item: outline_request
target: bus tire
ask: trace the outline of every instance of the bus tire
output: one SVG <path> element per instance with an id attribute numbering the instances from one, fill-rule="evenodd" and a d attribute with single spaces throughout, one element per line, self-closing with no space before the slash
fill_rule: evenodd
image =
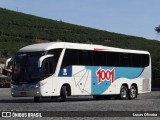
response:
<path id="1" fill-rule="evenodd" d="M 67 95 L 66 86 L 62 86 L 60 96 L 61 98 L 61 102 L 65 102 L 66 100 Z"/>
<path id="2" fill-rule="evenodd" d="M 137 94 L 137 90 L 135 86 L 131 86 L 130 90 L 129 91 L 129 99 L 131 99 L 131 100 L 136 98 Z"/>
<path id="3" fill-rule="evenodd" d="M 128 90 L 127 86 L 123 85 L 122 84 L 120 91 L 120 99 L 123 100 L 127 100 L 128 98 Z"/>
<path id="4" fill-rule="evenodd" d="M 34 102 L 39 102 L 40 101 L 40 97 L 34 97 Z"/>

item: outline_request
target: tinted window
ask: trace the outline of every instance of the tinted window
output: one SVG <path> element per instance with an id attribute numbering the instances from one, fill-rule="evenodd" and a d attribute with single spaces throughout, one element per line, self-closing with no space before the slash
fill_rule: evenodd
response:
<path id="1" fill-rule="evenodd" d="M 106 52 L 107 62 L 107 66 L 120 66 L 119 53 L 113 52 Z"/>
<path id="2" fill-rule="evenodd" d="M 72 65 L 76 65 L 93 66 L 91 65 L 98 66 L 109 66 L 126 67 L 145 67 L 149 65 L 149 55 L 142 54 L 128 53 L 110 52 L 99 51 L 81 50 L 70 49 L 66 49 L 62 64 L 63 65 L 60 67 L 64 67 Z"/>
<path id="3" fill-rule="evenodd" d="M 98 51 L 93 51 L 93 60 L 94 66 L 105 66 L 106 64 L 106 52 Z"/>
<path id="4" fill-rule="evenodd" d="M 54 57 L 49 57 L 51 58 L 48 58 L 43 61 L 42 67 L 43 73 L 42 71 L 44 78 L 46 78 L 52 75 L 55 71 L 55 62 L 54 64 L 55 60 L 54 62 Z"/>
<path id="5" fill-rule="evenodd" d="M 14 60 L 13 64 L 14 63 L 13 67 L 12 78 L 13 82 L 17 84 L 22 83 L 20 84 L 25 83 L 34 82 L 42 80 L 42 76 L 41 69 L 40 70 L 38 66 L 38 62 L 39 58 L 43 55 L 43 52 L 30 52 L 28 53 L 17 53 L 17 54 L 14 59 Z"/>
<path id="6" fill-rule="evenodd" d="M 131 54 L 127 53 L 119 53 L 120 55 L 120 66 L 129 67 L 131 66 Z"/>
<path id="7" fill-rule="evenodd" d="M 142 55 L 141 57 L 141 61 L 143 66 L 148 66 L 150 61 L 149 60 L 149 55 Z"/>
<path id="8" fill-rule="evenodd" d="M 79 61 L 78 63 L 78 51 L 73 49 L 66 49 L 63 59 L 62 63 L 61 68 L 63 68 L 67 66 L 74 65 L 78 65 Z"/>
<path id="9" fill-rule="evenodd" d="M 92 56 L 92 51 L 83 50 L 79 50 L 79 65 L 85 65 L 92 66 L 93 65 Z"/>
<path id="10" fill-rule="evenodd" d="M 132 66 L 135 67 L 142 67 L 141 60 L 141 55 L 139 54 L 132 54 Z"/>
<path id="11" fill-rule="evenodd" d="M 51 50 L 48 51 L 48 54 L 53 54 L 54 55 L 54 59 L 56 65 L 58 61 L 61 53 L 62 51 L 62 49 L 60 47 L 59 49 L 55 49 Z"/>

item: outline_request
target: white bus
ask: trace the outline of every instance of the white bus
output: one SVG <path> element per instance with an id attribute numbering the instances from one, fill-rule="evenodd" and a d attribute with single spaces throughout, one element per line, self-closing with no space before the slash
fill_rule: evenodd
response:
<path id="1" fill-rule="evenodd" d="M 115 95 L 120 97 L 122 99 L 135 99 L 138 94 L 150 92 L 151 90 L 151 58 L 149 52 L 145 51 L 132 50 L 116 48 L 112 47 L 108 47 L 100 45 L 94 45 L 74 43 L 60 42 L 52 42 L 50 43 L 44 43 L 27 46 L 19 50 L 15 56 L 13 61 L 13 65 L 11 91 L 11 95 L 14 97 L 34 97 L 34 102 L 39 102 L 41 97 L 61 97 L 61 101 L 66 101 L 67 96 L 91 95 L 95 99 L 102 99 L 107 98 L 107 96 Z"/>

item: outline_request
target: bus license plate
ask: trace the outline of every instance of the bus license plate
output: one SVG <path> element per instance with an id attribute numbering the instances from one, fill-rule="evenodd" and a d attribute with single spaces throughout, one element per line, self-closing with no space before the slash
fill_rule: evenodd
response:
<path id="1" fill-rule="evenodd" d="M 26 92 L 21 92 L 20 94 L 24 96 L 26 96 Z"/>

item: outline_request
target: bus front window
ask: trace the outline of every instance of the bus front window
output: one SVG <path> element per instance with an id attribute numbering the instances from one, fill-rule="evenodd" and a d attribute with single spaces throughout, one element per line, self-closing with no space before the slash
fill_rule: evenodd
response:
<path id="1" fill-rule="evenodd" d="M 38 67 L 38 61 L 42 54 L 40 53 L 19 53 L 19 55 L 18 53 L 14 59 L 14 63 L 13 70 L 12 79 L 14 83 L 26 83 L 35 82 L 41 80 L 42 78 L 41 68 Z"/>
<path id="2" fill-rule="evenodd" d="M 14 58 L 13 65 L 12 76 L 12 80 L 13 84 L 21 84 L 37 82 L 46 78 L 54 74 L 59 57 L 61 53 L 62 49 L 54 49 L 46 52 L 47 54 L 44 55 L 44 52 L 30 52 L 20 53 L 22 52 L 17 53 L 15 57 Z M 41 59 L 42 58 L 44 59 Z"/>

